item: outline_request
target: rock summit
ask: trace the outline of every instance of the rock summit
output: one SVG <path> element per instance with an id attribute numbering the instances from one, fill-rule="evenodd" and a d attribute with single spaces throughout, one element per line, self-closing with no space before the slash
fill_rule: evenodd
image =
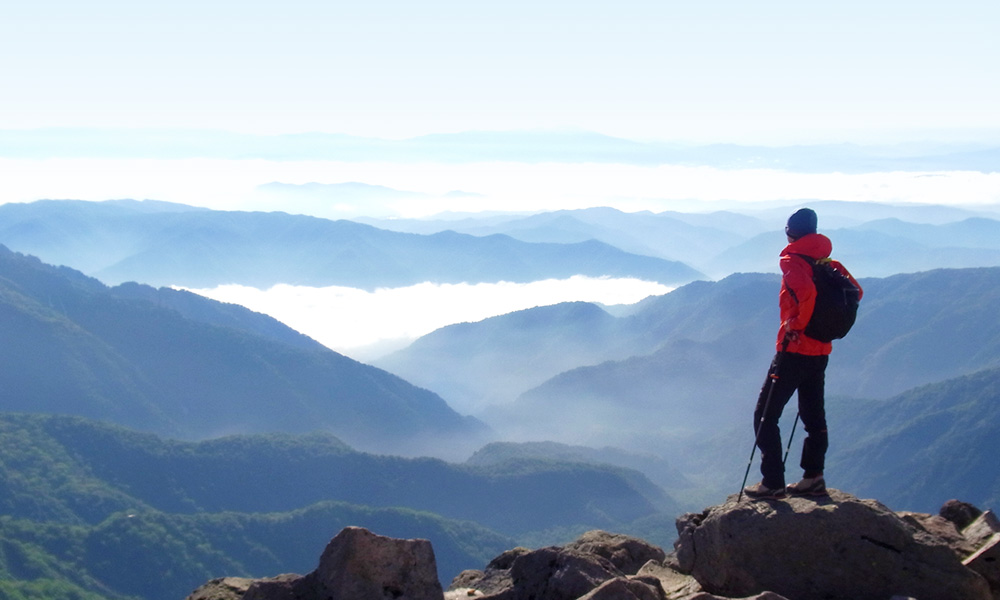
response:
<path id="1" fill-rule="evenodd" d="M 438 581 L 433 551 L 428 541 L 386 538 L 357 527 L 344 528 L 328 545 L 316 570 L 306 576 L 282 575 L 266 579 L 221 578 L 209 582 L 190 595 L 188 600 L 454 600 L 473 598 L 487 600 L 721 600 L 733 598 L 771 600 L 1000 600 L 1000 520 L 991 512 L 950 500 L 937 515 L 892 511 L 875 500 L 864 500 L 831 488 L 828 496 L 758 501 L 731 496 L 725 503 L 677 518 L 678 537 L 671 554 L 638 538 L 600 531 L 590 531 L 570 544 L 537 549 L 515 548 L 496 557 L 482 570 L 462 571 L 445 592 Z"/>

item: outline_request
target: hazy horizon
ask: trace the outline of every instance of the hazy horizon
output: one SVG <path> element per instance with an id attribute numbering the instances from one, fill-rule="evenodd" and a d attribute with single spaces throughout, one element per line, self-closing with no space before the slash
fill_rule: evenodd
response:
<path id="1" fill-rule="evenodd" d="M 536 211 L 608 206 L 625 211 L 706 211 L 828 200 L 994 207 L 1000 203 L 1000 175 L 992 164 L 1000 138 L 1000 78 L 993 76 L 1000 58 L 996 35 L 1000 4 L 978 0 L 916 5 L 899 2 L 819 5 L 785 2 L 670 3 L 632 0 L 609 5 L 551 0 L 497 4 L 452 1 L 337 3 L 297 0 L 282 3 L 184 0 L 163 4 L 44 0 L 7 6 L 0 30 L 5 92 L 0 98 L 0 203 L 56 199 L 152 199 L 221 210 L 283 211 L 335 219 L 425 217 L 443 212 Z M 588 132 L 632 142 L 691 145 L 746 144 L 790 149 L 778 160 L 723 162 L 675 160 L 637 162 L 621 159 L 635 144 L 618 143 L 607 160 L 596 160 L 574 141 L 542 153 L 538 134 L 574 135 Z M 462 132 L 529 132 L 520 146 L 481 155 L 475 144 L 434 155 L 423 146 L 395 155 L 399 145 L 358 143 L 336 155 L 274 156 L 291 139 L 329 151 L 331 135 L 400 141 L 428 135 L 435 152 L 442 152 L 442 135 Z M 948 145 L 960 155 L 935 167 L 905 166 L 876 152 L 868 158 L 884 168 L 852 170 L 794 147 L 811 144 L 904 145 L 917 154 L 932 143 Z M 381 193 L 349 196 L 344 184 L 361 184 Z"/>

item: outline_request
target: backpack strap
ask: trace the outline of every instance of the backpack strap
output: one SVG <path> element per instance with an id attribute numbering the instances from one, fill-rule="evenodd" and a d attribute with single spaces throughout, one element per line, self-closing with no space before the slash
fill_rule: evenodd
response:
<path id="1" fill-rule="evenodd" d="M 789 256 L 796 256 L 801 258 L 807 262 L 810 266 L 814 266 L 820 264 L 829 263 L 832 259 L 828 257 L 827 258 L 815 259 L 805 254 L 799 253 L 788 253 Z"/>
<path id="2" fill-rule="evenodd" d="M 796 304 L 799 304 L 799 300 L 798 300 L 797 296 L 790 286 L 788 286 L 783 280 L 783 285 L 784 287 L 792 297 Z"/>

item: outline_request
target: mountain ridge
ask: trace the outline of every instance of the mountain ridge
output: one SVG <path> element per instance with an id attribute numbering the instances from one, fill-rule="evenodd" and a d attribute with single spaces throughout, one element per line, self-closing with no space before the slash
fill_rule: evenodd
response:
<path id="1" fill-rule="evenodd" d="M 48 598 L 177 599 L 216 573 L 250 576 L 271 572 L 305 572 L 334 532 L 349 525 L 368 526 L 402 537 L 434 539 L 441 576 L 448 579 L 518 543 L 552 543 L 594 527 L 642 527 L 666 544 L 672 534 L 665 515 L 679 510 L 673 500 L 636 470 L 577 462 L 524 460 L 479 466 L 451 464 L 437 459 L 397 457 L 358 452 L 330 434 L 233 436 L 198 442 L 176 440 L 72 416 L 0 413 L 0 534 L 5 552 L 0 552 L 0 594 L 14 586 L 24 589 L 49 584 Z"/>
<path id="2" fill-rule="evenodd" d="M 425 236 L 382 230 L 357 222 L 278 213 L 202 210 L 137 210 L 133 205 L 69 201 L 41 201 L 22 205 L 0 205 L 0 238 L 10 248 L 37 256 L 49 263 L 69 265 L 110 284 L 135 281 L 152 285 L 200 288 L 236 283 L 264 289 L 279 283 L 322 287 L 338 285 L 371 290 L 380 287 L 401 287 L 429 281 L 441 283 L 525 282 L 576 275 L 630 277 L 670 284 L 695 280 L 703 275 L 683 263 L 625 252 L 609 245 L 591 240 L 570 244 L 526 243 L 504 235 L 477 237 L 450 231 Z"/>
<path id="3" fill-rule="evenodd" d="M 248 310 L 174 292 L 125 285 L 122 293 L 67 267 L 53 267 L 0 246 L 0 328 L 6 340 L 0 351 L 5 367 L 0 373 L 0 381 L 6 392 L 0 400 L 1 410 L 64 413 L 106 419 L 136 428 L 188 438 L 214 437 L 224 433 L 283 430 L 301 433 L 326 428 L 362 448 L 418 453 L 429 443 L 458 430 L 466 433 L 455 449 L 489 434 L 487 428 L 476 420 L 458 415 L 438 396 L 379 369 L 358 362 L 309 341 L 264 315 L 248 316 Z M 198 321 L 185 317 L 183 312 L 198 313 Z"/>

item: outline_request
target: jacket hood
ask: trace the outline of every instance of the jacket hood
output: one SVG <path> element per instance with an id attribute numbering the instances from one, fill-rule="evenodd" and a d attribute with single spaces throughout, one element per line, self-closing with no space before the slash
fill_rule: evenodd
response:
<path id="1" fill-rule="evenodd" d="M 832 243 L 825 235 L 816 233 L 814 234 L 808 234 L 790 243 L 782 250 L 781 255 L 784 256 L 790 254 L 802 254 L 810 257 L 816 259 L 828 258 L 832 251 Z"/>

